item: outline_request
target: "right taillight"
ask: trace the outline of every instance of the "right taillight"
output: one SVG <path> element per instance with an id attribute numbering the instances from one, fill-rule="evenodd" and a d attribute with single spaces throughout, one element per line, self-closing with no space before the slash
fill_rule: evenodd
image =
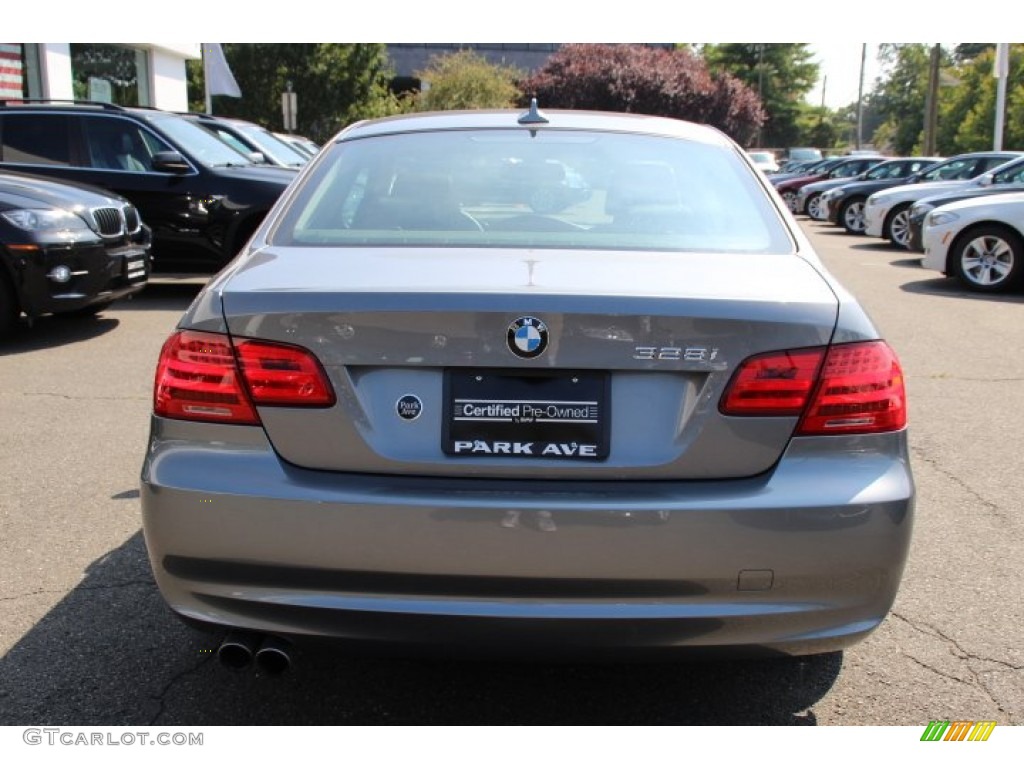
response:
<path id="1" fill-rule="evenodd" d="M 882 432 L 900 430 L 906 426 L 907 420 L 905 389 L 902 371 L 896 355 L 888 345 L 881 340 L 837 345 L 830 347 L 812 399 L 797 429 L 797 435 L 816 435 Z"/>
<path id="2" fill-rule="evenodd" d="M 881 340 L 759 354 L 747 359 L 738 368 L 721 399 L 720 411 L 728 416 L 802 416 L 796 430 L 797 435 L 846 434 L 894 431 L 906 426 L 905 390 L 901 368 L 893 351 Z"/>
<path id="3" fill-rule="evenodd" d="M 335 401 L 334 392 L 324 371 L 310 351 L 295 346 L 245 339 L 234 342 L 224 334 L 179 330 L 164 343 L 156 373 L 154 392 L 154 411 L 159 417 L 249 425 L 256 425 L 261 422 L 254 406 L 330 407 Z"/>

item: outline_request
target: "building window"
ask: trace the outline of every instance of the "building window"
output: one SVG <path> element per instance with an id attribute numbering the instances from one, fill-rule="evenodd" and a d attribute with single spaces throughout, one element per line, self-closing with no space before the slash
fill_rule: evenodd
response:
<path id="1" fill-rule="evenodd" d="M 38 46 L 33 44 L 2 43 L 0 47 L 0 99 L 37 98 L 41 97 L 42 93 L 38 52 Z"/>
<path id="2" fill-rule="evenodd" d="M 76 99 L 113 103 L 125 106 L 150 106 L 148 50 L 109 44 L 82 44 L 70 43 L 74 95 Z"/>

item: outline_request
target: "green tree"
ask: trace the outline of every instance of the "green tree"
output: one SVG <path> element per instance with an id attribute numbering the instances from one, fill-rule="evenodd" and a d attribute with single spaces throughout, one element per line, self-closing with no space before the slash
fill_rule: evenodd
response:
<path id="1" fill-rule="evenodd" d="M 793 146 L 801 141 L 800 117 L 804 110 L 804 99 L 817 80 L 819 69 L 807 44 L 799 43 L 765 44 L 761 43 L 736 43 L 704 46 L 702 52 L 712 71 L 723 71 L 737 78 L 759 95 L 767 117 L 760 133 L 761 146 L 780 147 Z"/>
<path id="2" fill-rule="evenodd" d="M 949 71 L 945 79 L 955 84 L 941 89 L 940 108 L 939 151 L 947 154 L 991 149 L 993 145 L 997 79 L 993 77 L 994 49 L 989 46 L 959 67 Z M 1014 149 L 1024 147 L 1024 45 L 1010 45 L 1010 59 L 1003 146 Z"/>
<path id="3" fill-rule="evenodd" d="M 869 98 L 871 109 L 883 118 L 882 124 L 875 132 L 873 140 L 876 146 L 888 149 L 897 154 L 908 155 L 920 149 L 923 134 L 925 104 L 929 80 L 930 46 L 923 44 L 881 44 L 878 56 L 883 65 L 883 75 L 878 78 Z M 948 53 L 944 52 L 939 66 L 949 67 L 951 63 Z"/>
<path id="4" fill-rule="evenodd" d="M 960 43 L 955 46 L 953 53 L 954 60 L 959 64 L 961 64 L 969 62 L 985 51 L 994 49 L 995 43 Z"/>
<path id="5" fill-rule="evenodd" d="M 839 143 L 841 138 L 845 140 L 842 132 L 846 125 L 837 113 L 827 107 L 814 107 L 806 104 L 797 118 L 798 136 L 800 144 L 827 149 L 836 147 Z"/>
<path id="6" fill-rule="evenodd" d="M 248 43 L 224 45 L 225 56 L 242 92 L 242 98 L 213 96 L 214 114 L 251 120 L 278 131 L 282 126 L 281 95 L 290 81 L 298 99 L 298 132 L 322 142 L 346 125 L 360 119 L 383 116 L 402 111 L 402 103 L 386 88 L 391 76 L 384 45 L 380 44 L 281 44 Z M 201 63 L 196 77 L 190 72 L 190 105 L 203 101 Z"/>
<path id="7" fill-rule="evenodd" d="M 454 53 L 433 57 L 425 70 L 417 72 L 416 76 L 424 83 L 424 89 L 411 98 L 416 111 L 497 108 L 509 108 L 514 107 L 521 95 L 515 83 L 524 74 L 515 68 L 488 63 L 486 58 L 470 50 L 463 50 Z"/>

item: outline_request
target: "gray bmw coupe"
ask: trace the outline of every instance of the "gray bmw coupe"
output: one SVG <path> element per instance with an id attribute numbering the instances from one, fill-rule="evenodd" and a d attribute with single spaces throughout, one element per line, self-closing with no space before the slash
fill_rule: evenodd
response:
<path id="1" fill-rule="evenodd" d="M 341 132 L 298 176 L 242 252 L 199 295 L 161 351 L 141 490 L 145 536 L 159 588 L 172 609 L 188 620 L 234 632 L 221 648 L 223 661 L 242 666 L 255 656 L 270 670 L 287 665 L 285 642 L 314 637 L 458 653 L 482 651 L 615 656 L 700 650 L 811 653 L 840 649 L 866 636 L 885 618 L 897 592 L 911 536 L 914 490 L 907 452 L 905 391 L 899 362 L 859 305 L 823 267 L 776 193 L 735 143 L 713 129 L 660 117 L 530 110 L 423 114 L 359 123 Z"/>

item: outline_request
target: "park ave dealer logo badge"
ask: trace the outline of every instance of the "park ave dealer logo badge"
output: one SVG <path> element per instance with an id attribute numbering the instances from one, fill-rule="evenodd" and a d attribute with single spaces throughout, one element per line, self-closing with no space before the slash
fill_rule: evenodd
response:
<path id="1" fill-rule="evenodd" d="M 542 354 L 548 345 L 549 334 L 546 324 L 539 319 L 531 316 L 519 317 L 509 325 L 507 333 L 508 346 L 512 353 L 521 358 L 528 359 L 535 358 Z"/>

